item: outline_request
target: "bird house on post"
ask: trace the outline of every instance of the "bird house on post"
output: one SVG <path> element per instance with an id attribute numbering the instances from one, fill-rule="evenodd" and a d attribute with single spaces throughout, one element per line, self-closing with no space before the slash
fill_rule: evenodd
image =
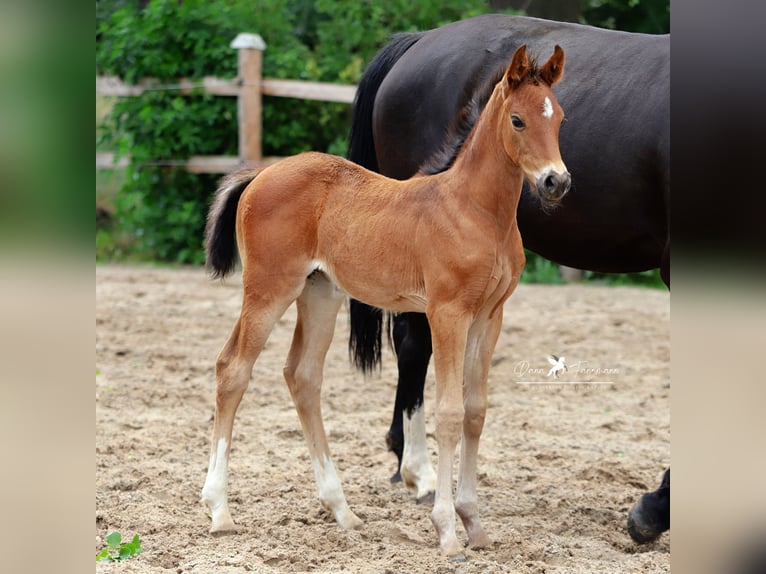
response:
<path id="1" fill-rule="evenodd" d="M 239 146 L 239 161 L 244 164 L 261 162 L 262 157 L 261 133 L 262 129 L 262 94 L 261 90 L 262 70 L 262 55 L 267 46 L 259 34 L 240 33 L 230 44 L 231 48 L 238 50 L 238 76 L 240 87 L 238 98 Z"/>

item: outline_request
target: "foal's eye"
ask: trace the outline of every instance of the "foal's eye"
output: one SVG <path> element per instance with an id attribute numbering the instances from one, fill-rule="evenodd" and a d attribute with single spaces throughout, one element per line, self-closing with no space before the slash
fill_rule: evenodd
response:
<path id="1" fill-rule="evenodd" d="M 516 115 L 512 115 L 511 120 L 513 127 L 519 130 L 523 129 L 525 126 L 524 122 L 520 119 L 520 117 Z"/>

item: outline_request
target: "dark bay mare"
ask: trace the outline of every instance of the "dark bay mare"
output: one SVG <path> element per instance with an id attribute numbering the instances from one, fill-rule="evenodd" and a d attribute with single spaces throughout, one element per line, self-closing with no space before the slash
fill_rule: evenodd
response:
<path id="1" fill-rule="evenodd" d="M 669 135 L 670 37 L 605 30 L 587 26 L 522 17 L 486 15 L 454 23 L 427 32 L 397 34 L 370 62 L 359 83 L 350 139 L 348 159 L 393 178 L 406 179 L 421 168 L 432 173 L 446 168 L 462 142 L 465 117 L 487 97 L 479 89 L 505 64 L 518 45 L 527 44 L 532 53 L 547 53 L 558 43 L 567 52 L 567 81 L 557 84 L 554 91 L 567 116 L 560 133 L 560 150 L 572 177 L 572 189 L 555 211 L 544 210 L 525 185 L 518 208 L 518 221 L 525 248 L 562 265 L 602 272 L 634 272 L 659 268 L 664 282 L 669 286 L 670 239 L 669 232 L 670 206 Z M 433 492 L 435 475 L 425 449 L 425 428 L 422 414 L 424 381 L 431 354 L 431 335 L 424 314 L 406 313 L 394 316 L 393 339 L 398 361 L 399 377 L 392 425 L 388 437 L 389 448 L 396 453 L 400 465 L 392 480 L 403 479 L 422 498 Z M 380 361 L 383 316 L 380 311 L 352 300 L 350 350 L 357 367 L 370 372 Z"/>

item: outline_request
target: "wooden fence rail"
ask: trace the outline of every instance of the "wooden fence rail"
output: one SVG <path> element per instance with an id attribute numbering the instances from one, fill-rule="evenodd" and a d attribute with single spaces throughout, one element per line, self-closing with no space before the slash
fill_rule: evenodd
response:
<path id="1" fill-rule="evenodd" d="M 135 85 L 128 85 L 116 77 L 96 76 L 96 95 L 127 97 L 139 95 L 146 91 L 174 89 L 183 95 L 198 90 L 217 96 L 236 96 L 238 100 L 238 119 L 239 145 L 238 156 L 193 156 L 186 160 L 168 160 L 152 162 L 153 165 L 169 165 L 182 166 L 192 173 L 226 173 L 240 166 L 262 166 L 271 164 L 280 159 L 275 157 L 262 157 L 262 95 L 346 103 L 353 103 L 357 86 L 293 80 L 262 78 L 262 55 L 266 46 L 259 34 L 238 34 L 230 46 L 238 51 L 238 76 L 233 79 L 206 77 L 201 80 L 180 79 L 171 86 L 164 85 L 156 79 L 145 78 Z M 96 169 L 125 168 L 130 160 L 124 157 L 115 163 L 114 153 L 96 152 Z"/>

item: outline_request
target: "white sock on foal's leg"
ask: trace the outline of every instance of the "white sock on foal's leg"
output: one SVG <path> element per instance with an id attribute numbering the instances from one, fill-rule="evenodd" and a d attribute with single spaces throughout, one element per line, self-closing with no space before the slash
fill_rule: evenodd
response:
<path id="1" fill-rule="evenodd" d="M 340 526 L 345 529 L 354 529 L 359 528 L 364 524 L 349 508 L 338 476 L 331 458 L 325 455 L 322 460 L 312 457 L 312 464 L 316 481 L 319 499 L 324 508 L 331 512 Z"/>
<path id="2" fill-rule="evenodd" d="M 227 440 L 221 437 L 216 446 L 216 450 L 211 453 L 206 480 L 202 490 L 202 500 L 207 506 L 211 513 L 212 522 L 210 532 L 221 532 L 232 531 L 236 528 L 229 512 L 227 500 L 227 470 L 228 462 L 226 454 L 227 446 Z"/>

